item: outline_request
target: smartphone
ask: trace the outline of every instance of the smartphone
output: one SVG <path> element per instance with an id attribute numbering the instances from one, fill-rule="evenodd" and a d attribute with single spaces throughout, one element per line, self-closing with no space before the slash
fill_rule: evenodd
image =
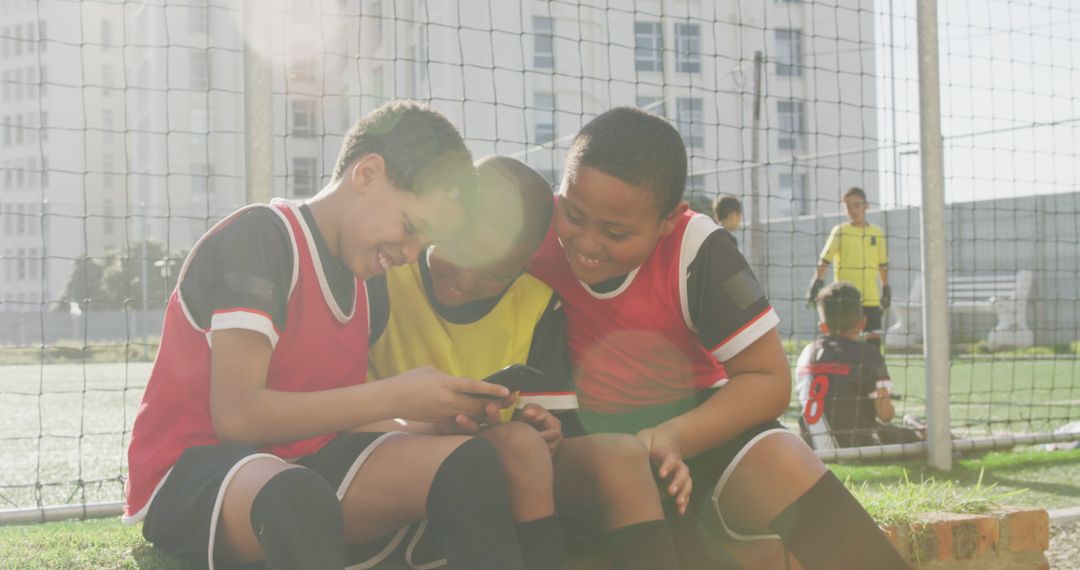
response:
<path id="1" fill-rule="evenodd" d="M 509 389 L 512 393 L 524 390 L 538 385 L 542 385 L 545 379 L 545 373 L 539 369 L 523 364 L 513 364 L 502 369 L 484 378 L 483 381 L 500 385 Z"/>

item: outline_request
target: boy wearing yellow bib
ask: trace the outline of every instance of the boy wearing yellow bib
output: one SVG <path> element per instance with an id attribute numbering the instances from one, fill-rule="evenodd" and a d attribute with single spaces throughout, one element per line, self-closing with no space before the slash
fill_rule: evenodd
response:
<path id="1" fill-rule="evenodd" d="M 526 265 L 543 240 L 551 220 L 554 198 L 544 178 L 525 164 L 512 158 L 493 156 L 477 162 L 481 189 L 471 223 L 452 242 L 429 247 L 415 263 L 393 269 L 368 284 L 372 303 L 369 378 L 391 377 L 400 371 L 425 366 L 479 380 L 511 364 L 525 363 L 544 372 L 543 378 L 521 390 L 512 412 L 505 409 L 503 419 L 530 425 L 542 434 L 553 456 L 550 471 L 504 461 L 502 468 L 511 482 L 519 476 L 542 480 L 549 472 L 560 512 L 604 529 L 616 570 L 677 569 L 672 539 L 652 477 L 647 450 L 632 437 L 615 434 L 584 436 L 575 412 L 577 405 L 560 301 L 549 286 L 525 272 Z M 458 423 L 463 432 L 478 431 L 501 451 L 516 446 L 514 431 Z M 684 502 L 690 490 L 688 469 L 678 481 L 679 499 Z M 421 545 L 409 551 L 408 563 L 419 565 L 414 552 L 423 549 Z M 511 500 L 515 512 L 521 498 L 515 493 Z M 405 429 L 427 430 L 414 424 Z"/>

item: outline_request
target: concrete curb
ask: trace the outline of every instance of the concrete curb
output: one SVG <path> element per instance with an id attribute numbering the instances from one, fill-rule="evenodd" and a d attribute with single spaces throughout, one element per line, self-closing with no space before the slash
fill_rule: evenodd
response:
<path id="1" fill-rule="evenodd" d="M 1068 507 L 1066 508 L 1053 509 L 1048 511 L 1051 524 L 1064 524 L 1074 522 L 1080 520 L 1080 507 Z"/>

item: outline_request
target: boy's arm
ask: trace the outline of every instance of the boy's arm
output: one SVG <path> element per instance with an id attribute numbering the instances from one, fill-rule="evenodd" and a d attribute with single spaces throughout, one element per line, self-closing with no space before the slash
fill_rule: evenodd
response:
<path id="1" fill-rule="evenodd" d="M 653 435 L 660 440 L 672 442 L 684 457 L 692 457 L 727 442 L 748 428 L 775 419 L 781 415 L 787 407 L 791 392 L 790 370 L 777 330 L 773 328 L 723 364 L 729 373 L 729 382 L 698 407 L 657 426 Z"/>
<path id="2" fill-rule="evenodd" d="M 891 422 L 895 415 L 895 410 L 892 403 L 891 394 L 892 381 L 888 371 L 886 363 L 876 346 L 869 344 L 863 344 L 864 354 L 864 361 L 870 363 L 861 368 L 860 390 L 862 396 L 874 398 L 875 413 L 878 419 L 886 423 Z"/>
<path id="3" fill-rule="evenodd" d="M 216 433 L 221 440 L 257 445 L 294 441 L 319 435 L 344 431 L 397 416 L 435 422 L 451 422 L 459 415 L 483 417 L 494 403 L 474 395 L 485 394 L 504 398 L 510 394 L 503 387 L 445 375 L 429 368 L 414 370 L 385 381 L 314 392 L 284 392 L 266 388 L 266 378 L 272 349 L 266 336 L 247 329 L 226 329 L 212 332 L 210 399 L 211 413 Z"/>

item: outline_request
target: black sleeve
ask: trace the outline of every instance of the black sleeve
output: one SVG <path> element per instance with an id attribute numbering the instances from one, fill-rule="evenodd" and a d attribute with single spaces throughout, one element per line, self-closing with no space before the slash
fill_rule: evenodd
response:
<path id="1" fill-rule="evenodd" d="M 760 284 L 729 234 L 720 228 L 706 236 L 687 268 L 687 307 L 690 318 L 697 330 L 700 341 L 724 361 L 732 355 L 723 355 L 723 347 L 735 345 L 744 347 L 775 326 L 776 317 Z M 738 336 L 739 342 L 731 343 Z"/>
<path id="2" fill-rule="evenodd" d="M 252 209 L 243 213 L 206 239 L 196 250 L 180 287 L 182 297 L 198 326 L 205 329 L 210 327 L 213 315 L 217 312 L 230 312 L 236 310 L 268 316 L 274 327 L 284 331 L 293 269 L 293 255 L 292 242 L 282 219 L 268 207 Z"/>
<path id="3" fill-rule="evenodd" d="M 545 372 L 546 386 L 537 386 L 533 392 L 539 395 L 559 395 L 558 405 L 544 405 L 551 410 L 576 408 L 576 397 L 570 397 L 574 392 L 574 386 L 568 345 L 566 339 L 566 323 L 560 300 L 556 294 L 551 295 L 547 308 L 535 326 L 529 353 L 527 364 Z M 572 406 L 567 400 L 573 400 Z"/>
<path id="4" fill-rule="evenodd" d="M 878 381 L 886 380 L 890 380 L 890 378 L 885 361 L 876 346 L 869 343 L 862 343 L 862 347 L 860 367 L 860 396 L 867 396 L 876 392 Z"/>
<path id="5" fill-rule="evenodd" d="M 387 282 L 385 274 L 381 274 L 365 282 L 367 292 L 369 317 L 369 346 L 373 346 L 385 330 L 390 316 L 390 304 Z"/>

